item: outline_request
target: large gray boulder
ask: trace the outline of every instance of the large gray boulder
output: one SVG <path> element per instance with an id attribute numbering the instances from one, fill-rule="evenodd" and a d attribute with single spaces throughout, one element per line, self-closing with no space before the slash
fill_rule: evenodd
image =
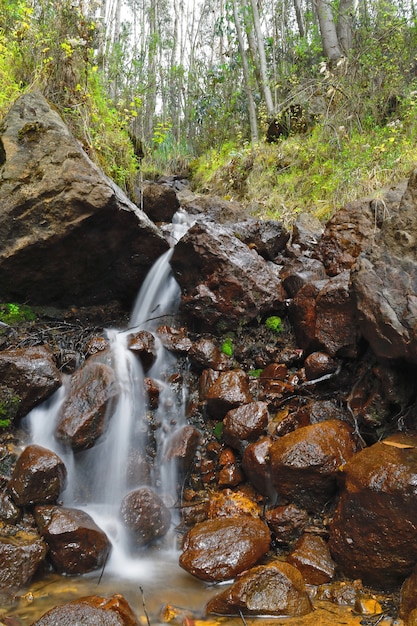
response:
<path id="1" fill-rule="evenodd" d="M 114 300 L 130 306 L 144 277 L 153 263 L 169 246 L 155 225 L 88 157 L 61 118 L 39 92 L 25 94 L 18 99 L 3 120 L 0 130 L 0 300 L 60 305 L 101 304 Z"/>

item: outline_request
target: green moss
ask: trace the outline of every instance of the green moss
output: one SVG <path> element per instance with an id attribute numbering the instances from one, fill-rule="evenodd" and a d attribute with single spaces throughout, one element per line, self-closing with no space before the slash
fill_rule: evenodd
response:
<path id="1" fill-rule="evenodd" d="M 223 431 L 223 422 L 218 422 L 214 428 L 213 429 L 213 433 L 218 440 L 220 440 L 222 439 Z"/>
<path id="2" fill-rule="evenodd" d="M 276 333 L 281 333 L 283 329 L 282 322 L 281 318 L 278 316 L 269 316 L 265 321 L 265 326 L 269 329 Z"/>
<path id="3" fill-rule="evenodd" d="M 13 303 L 4 303 L 0 305 L 0 322 L 9 325 L 17 324 L 17 323 L 25 321 L 31 321 L 35 320 L 35 314 L 29 306 L 25 305 L 21 305 Z"/>
<path id="4" fill-rule="evenodd" d="M 260 377 L 261 374 L 263 370 L 261 367 L 260 369 L 256 369 L 250 370 L 248 371 L 248 375 L 254 377 Z"/>
<path id="5" fill-rule="evenodd" d="M 230 357 L 233 355 L 233 343 L 231 338 L 226 338 L 224 342 L 222 343 L 221 350 L 224 354 Z"/>
<path id="6" fill-rule="evenodd" d="M 0 429 L 4 429 L 9 427 L 15 418 L 17 414 L 19 407 L 20 403 L 20 399 L 9 387 L 5 386 L 0 386 Z"/>

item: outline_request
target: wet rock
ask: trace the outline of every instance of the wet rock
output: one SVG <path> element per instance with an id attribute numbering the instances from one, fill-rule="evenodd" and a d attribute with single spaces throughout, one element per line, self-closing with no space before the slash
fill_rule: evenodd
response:
<path id="1" fill-rule="evenodd" d="M 315 217 L 310 213 L 303 212 L 298 215 L 293 227 L 291 243 L 291 246 L 303 251 L 311 251 L 318 243 L 323 233 L 323 224 Z"/>
<path id="2" fill-rule="evenodd" d="M 145 371 L 148 371 L 156 360 L 156 354 L 155 339 L 151 332 L 143 330 L 139 332 L 130 334 L 128 337 L 128 348 L 138 356 Z"/>
<path id="3" fill-rule="evenodd" d="M 298 418 L 301 425 L 313 424 L 329 420 L 340 420 L 350 423 L 351 419 L 351 416 L 346 409 L 340 406 L 340 403 L 334 400 L 312 399 L 307 401 L 304 405 L 300 407 L 297 413 Z"/>
<path id="4" fill-rule="evenodd" d="M 138 450 L 134 449 L 129 451 L 127 462 L 127 470 L 126 475 L 128 488 L 133 488 L 139 485 L 151 484 L 151 467 L 149 462 L 141 454 Z"/>
<path id="5" fill-rule="evenodd" d="M 406 622 L 408 624 L 407 620 L 413 611 L 417 614 L 417 568 L 415 567 L 413 571 L 409 577 L 405 580 L 401 588 L 399 614 Z"/>
<path id="6" fill-rule="evenodd" d="M 215 492 L 211 494 L 207 509 L 207 519 L 216 519 L 220 517 L 229 517 L 249 516 L 259 518 L 261 513 L 259 505 L 252 500 L 246 494 L 241 491 L 233 491 L 229 489 L 225 489 L 220 492 Z"/>
<path id="7" fill-rule="evenodd" d="M 86 358 L 90 356 L 94 355 L 100 352 L 103 352 L 109 348 L 109 341 L 105 337 L 99 336 L 94 336 L 85 344 L 84 349 L 84 353 Z"/>
<path id="8" fill-rule="evenodd" d="M 177 329 L 164 325 L 158 327 L 156 331 L 164 347 L 169 350 L 182 354 L 188 353 L 192 345 L 192 341 L 188 336 L 184 328 Z"/>
<path id="9" fill-rule="evenodd" d="M 301 573 L 305 582 L 312 585 L 318 585 L 326 583 L 332 580 L 335 574 L 336 566 L 331 557 L 329 548 L 327 543 L 321 536 L 305 533 L 297 542 L 293 550 L 289 555 L 287 561 L 298 569 Z"/>
<path id="10" fill-rule="evenodd" d="M 333 373 L 337 370 L 337 364 L 334 359 L 324 352 L 314 352 L 307 356 L 304 363 L 306 380 L 314 380 L 326 375 Z"/>
<path id="11" fill-rule="evenodd" d="M 339 503 L 332 524 L 329 544 L 333 558 L 347 576 L 362 579 L 365 584 L 386 587 L 398 585 L 410 574 L 417 560 L 417 545 L 415 531 L 417 524 L 417 505 L 415 497 L 415 485 L 417 478 L 417 439 L 415 435 L 396 434 L 363 450 L 346 463 L 343 468 L 343 486 Z"/>
<path id="12" fill-rule="evenodd" d="M 265 519 L 273 534 L 275 541 L 281 545 L 287 545 L 292 543 L 300 537 L 309 520 L 309 516 L 305 510 L 300 508 L 293 504 L 282 505 L 269 510 L 265 513 Z"/>
<path id="13" fill-rule="evenodd" d="M 207 581 L 221 581 L 228 580 L 256 564 L 269 549 L 270 535 L 268 528 L 261 520 L 250 517 L 227 517 L 209 520 L 195 525 L 185 536 L 183 548 L 179 562 L 184 569 L 198 578 Z"/>
<path id="14" fill-rule="evenodd" d="M 144 380 L 144 385 L 147 396 L 149 402 L 150 408 L 154 409 L 158 408 L 160 392 L 160 388 L 157 382 L 153 379 L 146 377 Z"/>
<path id="15" fill-rule="evenodd" d="M 229 357 L 225 354 L 223 354 L 215 343 L 209 339 L 202 339 L 193 343 L 189 352 L 189 356 L 191 363 L 195 369 L 200 370 L 209 368 L 218 371 L 224 371 L 230 368 L 231 362 Z"/>
<path id="16" fill-rule="evenodd" d="M 355 306 L 350 294 L 349 282 L 350 278 L 349 272 L 345 271 L 331 279 L 324 281 L 315 281 L 300 288 L 291 303 L 289 311 L 289 315 L 293 325 L 298 344 L 307 352 L 311 352 L 324 349 L 330 356 L 334 357 L 339 354 L 348 357 L 355 357 L 357 353 L 357 345 L 360 338 Z"/>
<path id="17" fill-rule="evenodd" d="M 65 307 L 80 304 L 85 306 L 115 300 L 130 307 L 140 285 L 153 263 L 169 246 L 160 231 L 146 215 L 127 198 L 123 192 L 92 163 L 56 112 L 38 91 L 22 95 L 13 105 L 4 119 L 0 138 L 3 156 L 0 177 L 0 203 L 3 208 L 0 218 L 0 230 L 2 234 L 2 248 L 0 256 L 0 291 L 4 300 Z"/>
<path id="18" fill-rule="evenodd" d="M 135 616 L 131 608 L 126 600 L 123 596 L 117 594 L 108 599 L 97 596 L 91 596 L 79 599 L 54 608 L 47 612 L 31 626 L 55 626 L 59 624 L 62 626 L 72 626 L 76 624 L 81 624 L 84 626 L 139 626 L 140 623 Z"/>
<path id="19" fill-rule="evenodd" d="M 206 610 L 207 614 L 234 615 L 283 615 L 292 617 L 306 615 L 312 611 L 312 606 L 308 596 L 302 576 L 296 568 L 285 562 L 274 561 L 268 564 L 255 567 L 239 575 L 230 588 L 219 594 L 208 603 Z"/>
<path id="20" fill-rule="evenodd" d="M 21 509 L 16 505 L 9 494 L 4 491 L 0 492 L 0 520 L 5 523 L 12 524 L 16 524 L 21 517 L 22 513 Z"/>
<path id="21" fill-rule="evenodd" d="M 280 438 L 273 443 L 270 450 L 272 479 L 276 490 L 281 497 L 309 511 L 317 511 L 333 497 L 336 491 L 338 468 L 355 454 L 356 446 L 352 433 L 352 427 L 343 422 L 336 420 L 330 420 L 300 428 Z"/>
<path id="22" fill-rule="evenodd" d="M 236 408 L 242 404 L 248 403 L 252 401 L 252 397 L 249 390 L 247 375 L 241 370 L 232 370 L 234 371 L 221 372 L 214 382 L 209 388 L 206 393 L 207 410 L 212 417 L 219 420 L 222 419 L 229 410 Z"/>
<path id="23" fill-rule="evenodd" d="M 182 476 L 188 472 L 191 469 L 200 440 L 200 433 L 192 426 L 188 425 L 182 427 L 173 434 L 168 441 L 164 453 L 164 460 L 170 461 L 174 460 L 179 471 Z"/>
<path id="24" fill-rule="evenodd" d="M 281 280 L 286 291 L 290 297 L 294 297 L 300 289 L 311 282 L 324 280 L 327 278 L 325 269 L 323 263 L 319 260 L 303 256 L 303 257 L 287 259 L 283 268 L 280 273 Z"/>
<path id="25" fill-rule="evenodd" d="M 323 263 L 329 276 L 334 276 L 351 268 L 357 257 L 375 241 L 376 230 L 375 218 L 373 214 L 369 200 L 359 200 L 350 203 L 338 210 L 327 223 L 323 234 L 318 244 L 315 254 Z"/>
<path id="26" fill-rule="evenodd" d="M 347 605 L 352 606 L 355 604 L 356 600 L 362 591 L 362 583 L 359 579 L 354 581 L 339 581 L 329 584 L 325 584 L 318 586 L 316 596 L 318 600 L 325 600 L 340 605 Z"/>
<path id="27" fill-rule="evenodd" d="M 17 530 L 11 531 L 10 527 L 5 526 L 0 531 L 0 590 L 16 590 L 25 586 L 31 579 L 46 557 L 47 549 L 45 543 L 35 529 Z"/>
<path id="28" fill-rule="evenodd" d="M 132 545 L 135 549 L 140 548 L 161 538 L 168 532 L 171 520 L 171 515 L 169 510 L 159 496 L 150 487 L 142 487 L 131 492 L 124 497 L 121 504 L 120 512 L 123 523 L 129 531 Z"/>
<path id="29" fill-rule="evenodd" d="M 256 442 L 251 443 L 245 448 L 242 459 L 242 467 L 248 480 L 256 489 L 261 494 L 271 498 L 274 495 L 275 491 L 272 485 L 269 457 L 270 448 L 273 438 L 266 436 L 261 438 Z"/>
<path id="30" fill-rule="evenodd" d="M 252 441 L 258 439 L 265 431 L 269 419 L 268 406 L 265 402 L 259 401 L 245 404 L 229 411 L 224 418 L 223 423 L 223 440 L 229 445 L 238 450 L 241 449 L 242 445 L 245 441 Z"/>
<path id="31" fill-rule="evenodd" d="M 181 202 L 182 207 L 191 215 L 194 215 L 201 219 L 221 224 L 228 222 L 234 223 L 243 220 L 247 217 L 247 211 L 243 205 L 233 200 L 225 200 L 217 196 L 207 195 L 198 196 L 194 195 Z"/>
<path id="32" fill-rule="evenodd" d="M 249 218 L 242 222 L 234 223 L 231 229 L 235 236 L 241 241 L 250 247 L 255 249 L 257 253 L 267 260 L 274 260 L 277 256 L 279 252 L 283 251 L 290 237 L 289 232 L 284 228 L 282 223 L 278 221 L 268 220 L 258 220 L 253 218 Z"/>
<path id="33" fill-rule="evenodd" d="M 111 545 L 105 533 L 98 527 L 90 516 L 82 510 L 71 508 L 45 505 L 35 507 L 34 513 L 37 526 L 49 549 L 48 556 L 55 570 L 60 574 L 75 575 L 83 574 L 103 566 L 111 549 Z"/>
<path id="34" fill-rule="evenodd" d="M 24 450 L 19 457 L 14 468 L 11 479 L 8 485 L 8 490 L 15 503 L 19 506 L 26 506 L 36 504 L 40 504 L 53 503 L 57 501 L 65 486 L 67 473 L 64 463 L 54 452 L 37 445 L 29 445 Z"/>
<path id="35" fill-rule="evenodd" d="M 221 487 L 235 487 L 240 484 L 244 482 L 244 477 L 243 473 L 237 463 L 233 462 L 229 462 L 223 466 L 217 474 L 217 484 Z"/>
<path id="36" fill-rule="evenodd" d="M 171 261 L 171 265 L 182 292 L 181 310 L 204 328 L 211 328 L 221 332 L 246 324 L 260 315 L 283 310 L 283 304 L 286 296 L 279 279 L 277 269 L 266 262 L 255 250 L 251 250 L 224 228 L 216 225 L 196 223 L 176 245 Z"/>
<path id="37" fill-rule="evenodd" d="M 112 407 L 112 401 L 118 393 L 114 372 L 109 366 L 90 358 L 85 363 L 71 378 L 69 394 L 63 406 L 60 420 L 56 430 L 56 435 L 59 440 L 70 445 L 76 451 L 91 448 L 104 431 L 106 413 Z"/>
<path id="38" fill-rule="evenodd" d="M 174 189 L 165 184 L 145 182 L 142 189 L 135 188 L 134 193 L 135 202 L 140 206 L 142 196 L 143 210 L 153 222 L 171 222 L 174 215 L 179 208 L 180 204 Z"/>
<path id="39" fill-rule="evenodd" d="M 46 346 L 35 346 L 26 348 L 18 348 L 0 352 L 0 378 L 3 389 L 2 398 L 6 398 L 5 389 L 14 407 L 14 413 L 17 418 L 25 416 L 31 410 L 52 395 L 62 385 L 61 376 L 55 364 L 52 351 Z"/>

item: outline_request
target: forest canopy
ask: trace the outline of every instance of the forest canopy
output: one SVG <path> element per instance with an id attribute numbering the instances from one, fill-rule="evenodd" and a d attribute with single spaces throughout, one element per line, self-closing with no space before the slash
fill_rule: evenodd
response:
<path id="1" fill-rule="evenodd" d="M 416 161 L 417 81 L 417 19 L 413 0 L 272 0 L 8 0 L 0 0 L 0 115 L 5 113 L 18 94 L 37 87 L 55 105 L 91 157 L 127 192 L 138 173 L 148 177 L 170 172 L 191 174 L 198 188 L 245 201 L 260 214 L 286 218 L 303 209 L 326 218 L 339 203 L 405 177 Z"/>

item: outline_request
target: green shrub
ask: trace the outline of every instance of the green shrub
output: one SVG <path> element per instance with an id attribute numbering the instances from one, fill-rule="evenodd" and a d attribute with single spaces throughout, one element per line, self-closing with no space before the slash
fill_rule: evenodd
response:
<path id="1" fill-rule="evenodd" d="M 221 350 L 224 354 L 230 357 L 233 355 L 233 343 L 231 338 L 226 338 L 224 342 L 222 343 Z"/>
<path id="2" fill-rule="evenodd" d="M 276 333 L 281 333 L 283 329 L 282 322 L 281 318 L 278 316 L 269 316 L 265 321 L 265 326 L 270 330 L 271 330 Z"/>
<path id="3" fill-rule="evenodd" d="M 26 321 L 31 321 L 35 320 L 35 314 L 29 306 L 12 303 L 5 303 L 0 305 L 0 322 L 3 322 L 4 324 L 11 325 L 21 322 Z"/>

